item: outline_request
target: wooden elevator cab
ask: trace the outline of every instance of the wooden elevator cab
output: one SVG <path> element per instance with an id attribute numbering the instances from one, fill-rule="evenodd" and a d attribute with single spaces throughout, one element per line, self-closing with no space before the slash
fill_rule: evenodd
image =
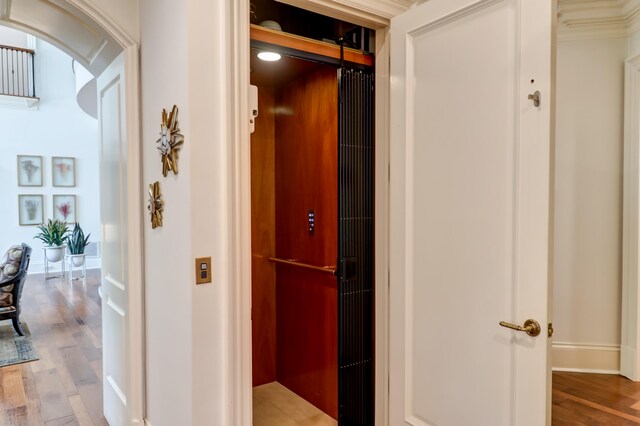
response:
<path id="1" fill-rule="evenodd" d="M 339 283 L 350 284 L 339 275 L 340 227 L 340 175 L 340 152 L 346 152 L 340 143 L 340 93 L 339 47 L 330 45 L 333 64 L 328 61 L 302 59 L 294 53 L 308 42 L 299 37 L 285 37 L 272 30 L 252 26 L 252 41 L 280 45 L 286 53 L 278 62 L 261 62 L 256 56 L 261 49 L 254 46 L 251 50 L 251 84 L 258 87 L 258 114 L 251 140 L 252 266 L 252 294 L 253 386 L 277 381 L 333 418 L 338 419 L 341 411 L 348 412 L 339 402 L 340 352 L 340 300 Z M 373 59 L 349 48 L 345 53 L 352 59 L 356 57 L 370 67 Z M 373 375 L 367 385 L 372 389 L 363 390 L 366 399 L 373 395 Z M 374 342 L 370 330 L 364 330 L 364 338 Z M 362 356 L 369 357 L 371 372 L 373 368 L 372 355 Z M 373 229 L 372 216 L 369 225 Z"/>
<path id="2" fill-rule="evenodd" d="M 270 258 L 290 260 L 309 265 L 328 266 L 327 270 L 335 270 L 338 252 L 336 211 L 338 207 L 337 179 L 338 93 L 335 67 L 315 66 L 310 72 L 275 87 L 258 86 L 259 112 L 252 140 L 252 173 L 253 329 L 254 341 L 253 350 L 254 386 L 275 381 L 279 382 L 333 417 L 337 419 L 337 394 L 338 390 L 337 279 L 333 274 L 294 265 L 274 262 Z M 309 213 L 313 213 L 314 229 L 309 231 Z"/>

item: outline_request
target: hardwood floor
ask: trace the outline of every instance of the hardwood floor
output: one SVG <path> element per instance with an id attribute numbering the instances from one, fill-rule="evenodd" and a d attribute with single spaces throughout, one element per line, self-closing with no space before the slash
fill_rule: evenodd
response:
<path id="1" fill-rule="evenodd" d="M 70 284 L 68 280 L 58 279 L 44 280 L 42 275 L 29 276 L 25 285 L 22 298 L 23 313 L 21 317 L 28 325 L 40 360 L 32 362 L 0 368 L 0 425 L 18 426 L 23 425 L 108 425 L 102 414 L 102 365 L 101 306 L 98 291 L 100 270 L 89 270 L 85 287 L 80 280 Z"/>
<path id="2" fill-rule="evenodd" d="M 617 375 L 553 372 L 553 395 L 552 422 L 553 426 L 575 425 L 640 425 L 640 384 Z"/>

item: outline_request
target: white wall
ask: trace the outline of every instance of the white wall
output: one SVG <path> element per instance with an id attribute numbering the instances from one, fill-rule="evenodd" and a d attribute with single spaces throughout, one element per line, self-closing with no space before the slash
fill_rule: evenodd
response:
<path id="1" fill-rule="evenodd" d="M 152 230 L 145 216 L 145 246 L 147 373 L 147 419 L 153 426 L 174 425 L 227 425 L 231 398 L 227 385 L 230 373 L 229 362 L 225 355 L 232 341 L 225 319 L 228 307 L 227 301 L 229 285 L 226 259 L 228 235 L 224 223 L 230 203 L 224 190 L 227 170 L 225 107 L 228 97 L 225 91 L 224 76 L 227 40 L 224 0 L 207 1 L 141 0 L 140 11 L 143 166 L 145 185 L 159 180 L 165 203 L 163 227 Z M 154 142 L 158 136 L 162 108 L 170 109 L 175 103 L 179 108 L 179 123 L 186 140 L 179 159 L 179 176 L 162 177 L 160 157 Z M 213 284 L 195 286 L 194 257 L 213 256 Z"/>
<path id="2" fill-rule="evenodd" d="M 623 154 L 624 61 L 627 55 L 627 40 L 622 38 L 611 39 L 564 41 L 558 43 L 555 220 L 554 301 L 554 367 L 576 369 L 617 371 L 619 366 L 621 287 L 622 176 Z"/>
<path id="3" fill-rule="evenodd" d="M 40 241 L 32 238 L 37 232 L 35 226 L 18 226 L 18 194 L 44 194 L 44 218 L 53 217 L 52 194 L 76 194 L 77 219 L 86 233 L 91 233 L 91 241 L 98 242 L 100 237 L 99 188 L 97 122 L 80 110 L 75 99 L 75 79 L 71 69 L 71 58 L 63 52 L 39 39 L 36 47 L 36 95 L 41 98 L 38 108 L 27 110 L 4 108 L 0 110 L 0 128 L 2 132 L 0 139 L 0 190 L 4 204 L 0 210 L 0 251 L 4 252 L 9 245 L 24 242 L 34 248 L 30 269 L 31 273 L 43 271 L 43 260 Z M 17 155 L 43 155 L 43 187 L 17 187 Z M 51 156 L 76 157 L 76 188 L 53 187 L 51 177 Z M 88 262 L 88 267 L 99 267 L 99 258 Z M 5 44 L 1 37 L 0 44 Z"/>
<path id="4" fill-rule="evenodd" d="M 632 34 L 628 37 L 628 58 L 632 58 L 640 54 L 640 31 L 639 31 Z"/>
<path id="5" fill-rule="evenodd" d="M 21 31 L 16 30 L 8 27 L 0 26 L 0 44 L 13 47 L 27 48 L 31 48 L 33 47 L 29 41 L 29 35 Z"/>
<path id="6" fill-rule="evenodd" d="M 189 167 L 191 144 L 187 90 L 187 70 L 186 11 L 183 2 L 159 1 L 141 1 L 141 74 L 142 91 L 144 180 L 146 185 L 159 180 L 165 204 L 162 227 L 151 231 L 148 218 L 145 216 L 145 251 L 147 359 L 147 418 L 153 426 L 177 424 L 192 424 L 190 403 L 192 398 L 191 385 L 192 378 L 191 357 L 192 334 L 190 320 L 191 298 L 190 285 L 190 225 L 189 216 L 191 171 Z M 180 175 L 166 178 L 162 177 L 160 158 L 155 145 L 158 136 L 162 108 L 170 109 L 175 103 L 179 108 L 179 123 L 186 142 L 179 159 Z M 164 23 L 167 16 L 171 16 L 172 31 L 167 32 Z M 168 343 L 172 350 L 165 350 Z"/>

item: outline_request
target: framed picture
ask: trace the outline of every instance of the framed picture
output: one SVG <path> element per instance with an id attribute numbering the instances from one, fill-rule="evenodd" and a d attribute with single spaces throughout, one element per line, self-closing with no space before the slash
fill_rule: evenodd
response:
<path id="1" fill-rule="evenodd" d="M 52 157 L 52 183 L 54 187 L 75 187 L 75 158 L 71 157 Z"/>
<path id="2" fill-rule="evenodd" d="M 77 221 L 76 202 L 76 195 L 53 195 L 53 218 L 65 222 L 70 223 L 74 223 Z"/>
<path id="3" fill-rule="evenodd" d="M 39 225 L 43 223 L 43 195 L 39 194 L 38 195 L 26 194 L 18 194 L 19 214 L 19 226 Z"/>
<path id="4" fill-rule="evenodd" d="M 18 186 L 43 186 L 43 174 L 42 169 L 43 161 L 41 156 L 37 156 L 17 155 L 17 168 Z"/>

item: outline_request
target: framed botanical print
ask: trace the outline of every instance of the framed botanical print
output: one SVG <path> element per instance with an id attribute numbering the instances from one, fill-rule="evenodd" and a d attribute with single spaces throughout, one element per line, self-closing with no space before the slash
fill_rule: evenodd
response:
<path id="1" fill-rule="evenodd" d="M 39 225 L 43 223 L 43 195 L 39 194 L 18 194 L 19 220 L 19 226 Z"/>
<path id="2" fill-rule="evenodd" d="M 54 187 L 76 187 L 75 174 L 75 158 L 71 157 L 52 157 L 52 183 Z"/>
<path id="3" fill-rule="evenodd" d="M 43 185 L 43 173 L 42 171 L 43 161 L 41 156 L 19 155 L 17 157 L 17 170 L 18 186 L 26 187 L 29 186 L 34 186 L 38 187 Z"/>
<path id="4" fill-rule="evenodd" d="M 61 221 L 69 223 L 73 223 L 77 222 L 76 205 L 76 195 L 53 195 L 53 218 Z"/>

